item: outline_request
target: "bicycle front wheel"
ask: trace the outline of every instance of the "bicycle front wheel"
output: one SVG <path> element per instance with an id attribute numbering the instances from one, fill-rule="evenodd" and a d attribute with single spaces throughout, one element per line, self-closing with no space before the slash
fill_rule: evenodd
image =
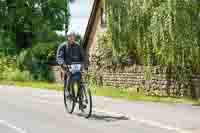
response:
<path id="1" fill-rule="evenodd" d="M 81 101 L 82 99 L 82 105 L 84 106 L 81 110 L 83 114 L 85 117 L 85 118 L 89 118 L 91 116 L 92 112 L 92 105 L 93 107 L 92 102 L 92 97 L 91 90 L 88 88 L 90 87 L 82 86 L 81 91 L 82 89 Z"/>
<path id="2" fill-rule="evenodd" d="M 72 114 L 74 110 L 75 106 L 75 93 L 73 87 L 70 87 L 69 91 L 66 86 L 65 88 L 64 86 L 64 99 L 65 109 L 66 109 L 68 113 Z"/>

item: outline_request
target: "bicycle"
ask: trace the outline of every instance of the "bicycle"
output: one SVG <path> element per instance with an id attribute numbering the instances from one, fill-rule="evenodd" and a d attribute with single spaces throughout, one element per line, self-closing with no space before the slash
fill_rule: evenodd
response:
<path id="1" fill-rule="evenodd" d="M 72 63 L 72 65 L 68 65 L 69 70 L 68 72 L 69 80 L 68 80 L 70 84 L 68 88 L 67 85 L 65 85 L 64 90 L 64 101 L 65 107 L 68 112 L 68 113 L 72 114 L 74 110 L 76 103 L 80 104 L 79 105 L 79 109 L 85 117 L 85 118 L 89 118 L 91 116 L 92 112 L 92 98 L 91 91 L 87 85 L 87 82 L 83 82 L 83 77 L 81 69 L 81 64 L 79 63 Z M 65 84 L 67 81 L 67 79 L 65 79 Z M 87 107 L 89 109 L 86 111 Z"/>

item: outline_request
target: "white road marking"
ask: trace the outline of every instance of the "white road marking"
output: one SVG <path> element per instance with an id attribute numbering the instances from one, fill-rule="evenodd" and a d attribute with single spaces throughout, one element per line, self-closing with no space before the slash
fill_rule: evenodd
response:
<path id="1" fill-rule="evenodd" d="M 149 120 L 140 119 L 133 116 L 130 116 L 125 114 L 113 112 L 102 110 L 95 108 L 94 107 L 93 111 L 106 114 L 119 117 L 125 117 L 129 119 L 130 120 L 145 124 L 150 126 L 159 128 L 164 129 L 171 131 L 176 131 L 178 133 L 191 133 L 191 132 L 184 130 L 180 128 L 175 127 L 168 125 L 163 124 L 155 121 Z M 41 100 L 36 100 L 37 102 L 46 104 L 55 105 L 63 105 L 63 103 L 53 102 L 51 102 L 47 100 L 39 99 Z"/>
<path id="2" fill-rule="evenodd" d="M 1 124 L 10 128 L 18 132 L 19 133 L 27 133 L 25 130 L 17 127 L 4 120 L 0 120 L 0 124 Z"/>
<path id="3" fill-rule="evenodd" d="M 95 111 L 104 113 L 110 115 L 118 116 L 119 117 L 123 117 L 121 116 L 128 118 L 129 120 L 136 121 L 140 123 L 146 124 L 150 126 L 157 127 L 163 129 L 169 130 L 172 131 L 176 131 L 178 133 L 191 133 L 191 132 L 184 130 L 180 128 L 174 127 L 169 125 L 165 125 L 161 123 L 155 121 L 149 120 L 139 119 L 135 117 L 124 114 L 117 113 L 103 110 L 95 109 L 94 109 Z"/>

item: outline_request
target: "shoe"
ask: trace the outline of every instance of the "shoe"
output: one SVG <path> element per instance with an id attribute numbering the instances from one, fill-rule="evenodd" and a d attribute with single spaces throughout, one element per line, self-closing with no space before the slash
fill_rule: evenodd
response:
<path id="1" fill-rule="evenodd" d="M 83 110 L 87 108 L 88 107 L 84 104 L 80 104 L 82 105 L 79 105 L 79 111 L 80 109 L 83 113 L 85 111 Z"/>

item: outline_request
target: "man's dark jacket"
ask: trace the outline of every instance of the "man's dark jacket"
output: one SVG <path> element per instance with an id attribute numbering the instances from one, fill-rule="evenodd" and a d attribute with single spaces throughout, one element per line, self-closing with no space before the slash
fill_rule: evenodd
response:
<path id="1" fill-rule="evenodd" d="M 72 44 L 70 44 L 64 43 L 60 45 L 57 51 L 57 63 L 60 65 L 69 65 L 73 63 L 74 62 L 79 62 L 83 63 L 84 61 L 84 53 L 82 48 L 77 44 L 76 43 Z"/>

